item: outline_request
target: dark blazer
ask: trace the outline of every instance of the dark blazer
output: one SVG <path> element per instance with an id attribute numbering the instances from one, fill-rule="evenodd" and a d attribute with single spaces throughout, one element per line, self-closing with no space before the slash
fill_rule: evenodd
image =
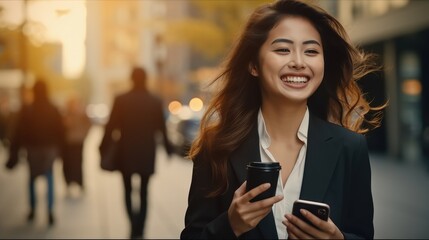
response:
<path id="1" fill-rule="evenodd" d="M 100 150 L 106 148 L 114 130 L 119 130 L 120 132 L 118 167 L 121 172 L 128 175 L 134 173 L 138 173 L 142 175 L 149 175 L 154 173 L 156 152 L 156 139 L 155 137 L 157 132 L 161 133 L 163 137 L 163 142 L 169 154 L 171 150 L 166 132 L 165 121 L 163 111 L 162 102 L 160 99 L 143 89 L 134 89 L 124 94 L 120 95 L 115 98 L 109 120 L 105 127 L 105 133 L 100 146 Z"/>
<path id="2" fill-rule="evenodd" d="M 38 100 L 29 105 L 30 106 L 24 105 L 23 106 L 18 114 L 16 126 L 14 130 L 14 135 L 11 143 L 9 159 L 6 166 L 9 168 L 13 168 L 19 161 L 19 152 L 21 148 L 29 149 L 30 148 L 52 148 L 55 152 L 59 152 L 64 144 L 65 136 L 65 128 L 62 121 L 62 117 L 58 109 L 48 100 Z M 48 171 L 52 168 L 53 161 L 54 159 L 45 156 L 45 157 L 38 159 L 36 163 L 31 162 L 29 165 L 30 169 L 30 176 L 35 177 Z"/>
<path id="3" fill-rule="evenodd" d="M 371 189 L 371 173 L 368 153 L 365 137 L 336 125 L 322 120 L 310 114 L 306 160 L 300 198 L 315 201 L 324 202 L 330 205 L 331 209 L 330 216 L 332 220 L 344 234 L 345 238 L 373 238 L 374 234 L 373 221 L 373 203 Z M 207 198 L 206 194 L 211 190 L 211 170 L 209 164 L 203 159 L 198 159 L 194 163 L 193 173 L 188 202 L 188 206 L 185 217 L 185 228 L 181 234 L 181 239 L 233 239 L 235 236 L 230 226 L 227 214 L 234 192 L 246 180 L 246 166 L 248 162 L 260 161 L 259 138 L 256 123 L 249 135 L 240 147 L 232 153 L 228 163 L 228 187 L 225 193 L 214 198 Z M 274 239 L 278 238 L 272 211 L 253 229 L 239 237 L 243 239 Z"/>

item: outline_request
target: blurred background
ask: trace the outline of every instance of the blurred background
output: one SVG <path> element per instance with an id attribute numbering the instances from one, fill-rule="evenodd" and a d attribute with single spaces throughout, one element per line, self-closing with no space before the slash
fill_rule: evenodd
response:
<path id="1" fill-rule="evenodd" d="M 2 140 L 0 147 L 0 238 L 125 238 L 128 230 L 122 199 L 122 187 L 118 173 L 103 172 L 99 168 L 98 145 L 115 96 L 128 90 L 131 66 L 143 66 L 149 73 L 149 89 L 163 99 L 169 135 L 177 151 L 172 161 L 167 160 L 163 148 L 159 149 L 156 175 L 151 179 L 147 234 L 147 238 L 178 238 L 182 227 L 193 163 L 183 157 L 198 132 L 199 121 L 213 90 L 208 84 L 216 76 L 221 62 L 252 10 L 268 0 L 90 0 L 0 0 L 0 117 Z M 379 55 L 378 61 L 383 67 L 382 71 L 366 77 L 359 82 L 374 106 L 389 102 L 384 114 L 382 126 L 367 135 L 373 168 L 376 238 L 428 238 L 429 198 L 429 95 L 429 1 L 421 0 L 315 0 L 315 2 L 339 19 L 347 29 L 351 39 L 365 50 Z M 64 109 L 67 101 L 72 96 L 78 96 L 85 101 L 85 111 L 93 124 L 85 141 L 84 158 L 84 175 L 88 186 L 84 195 L 74 198 L 66 195 L 60 169 L 61 161 L 55 162 L 54 171 L 56 186 L 56 213 L 59 219 L 54 228 L 47 229 L 42 221 L 29 226 L 25 221 L 27 192 L 25 188 L 27 175 L 24 162 L 10 172 L 3 167 L 8 154 L 7 137 L 14 123 L 13 117 L 25 102 L 32 99 L 30 88 L 38 76 L 45 78 L 51 90 L 51 98 L 60 109 Z"/>

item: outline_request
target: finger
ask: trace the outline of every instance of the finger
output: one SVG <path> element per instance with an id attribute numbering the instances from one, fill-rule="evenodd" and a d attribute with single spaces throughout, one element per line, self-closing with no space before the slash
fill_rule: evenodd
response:
<path id="1" fill-rule="evenodd" d="M 277 198 L 280 199 L 284 198 L 281 196 L 276 196 L 269 199 L 259 201 L 251 203 L 249 202 L 244 203 L 246 204 L 238 204 L 241 205 L 240 209 L 240 214 L 244 215 L 245 214 L 251 214 L 254 216 L 259 214 L 257 213 L 263 213 L 263 214 L 271 212 L 272 206 L 277 200 L 278 202 Z"/>
<path id="2" fill-rule="evenodd" d="M 283 199 L 283 195 L 275 195 L 275 196 L 261 200 L 254 202 L 253 202 L 250 204 L 258 208 L 272 207 L 274 204 L 282 200 Z"/>
<path id="3" fill-rule="evenodd" d="M 326 228 L 324 229 L 324 233 L 327 234 L 328 234 L 328 236 L 336 234 L 336 232 L 340 231 L 334 222 L 329 218 L 328 219 L 327 223 L 328 223 Z M 342 236 L 342 233 L 341 234 Z"/>
<path id="4" fill-rule="evenodd" d="M 237 201 L 241 200 L 239 198 L 243 196 L 246 192 L 246 189 L 247 181 L 244 181 L 240 186 L 234 193 L 234 194 L 233 198 L 238 200 Z"/>
<path id="5" fill-rule="evenodd" d="M 312 238 L 313 235 L 310 232 L 311 229 L 317 230 L 315 228 L 303 221 L 297 217 L 291 214 L 287 214 L 285 215 L 286 219 L 284 222 L 287 228 L 287 230 L 294 234 L 297 238 L 301 239 L 305 239 Z"/>
<path id="6" fill-rule="evenodd" d="M 327 221 L 325 221 L 316 216 L 312 213 L 311 212 L 304 209 L 300 209 L 301 214 L 305 217 L 319 229 L 322 230 L 327 228 L 328 226 Z"/>
<path id="7" fill-rule="evenodd" d="M 258 222 L 267 215 L 271 212 L 273 204 L 279 201 L 284 197 L 281 195 L 278 196 L 275 196 L 271 198 L 252 203 L 247 202 L 246 204 L 238 204 L 242 206 L 240 206 L 238 211 L 244 221 L 248 222 L 257 220 L 257 222 Z"/>
<path id="8" fill-rule="evenodd" d="M 288 239 L 299 239 L 292 233 L 288 233 Z"/>
<path id="9" fill-rule="evenodd" d="M 271 183 L 264 183 L 252 189 L 245 194 L 243 196 L 243 201 L 249 201 L 261 193 L 269 189 L 271 185 L 269 184 Z"/>
<path id="10" fill-rule="evenodd" d="M 234 215 L 236 216 L 241 224 L 245 224 L 248 227 L 254 228 L 262 219 L 269 214 L 272 208 L 271 207 L 261 208 L 251 208 L 251 204 L 247 203 L 248 204 L 237 204 L 235 209 L 232 210 Z M 227 213 L 230 214 L 230 208 Z"/>
<path id="11" fill-rule="evenodd" d="M 288 237 L 291 239 L 300 239 L 309 238 L 309 236 L 307 235 L 300 229 L 291 222 L 286 220 L 282 222 L 286 225 L 286 229 L 288 233 Z"/>
<path id="12" fill-rule="evenodd" d="M 244 181 L 238 189 L 237 189 L 235 193 L 239 196 L 241 196 L 245 194 L 246 193 L 246 189 L 247 181 Z"/>
<path id="13" fill-rule="evenodd" d="M 254 221 L 258 222 L 261 220 L 271 212 L 271 207 L 267 208 L 261 209 L 259 209 L 252 211 L 251 211 L 244 213 L 243 218 L 246 219 L 244 220 L 249 222 Z"/>
<path id="14" fill-rule="evenodd" d="M 303 232 L 305 232 L 310 235 L 317 238 L 321 238 L 329 232 L 332 230 L 329 230 L 335 227 L 333 227 L 334 223 L 330 224 L 328 222 L 321 219 L 309 211 L 304 209 L 300 209 L 300 213 L 312 223 L 314 225 L 307 224 L 306 222 L 302 221 L 302 223 L 297 223 L 297 226 L 303 230 Z"/>
<path id="15" fill-rule="evenodd" d="M 271 210 L 273 205 L 283 199 L 283 195 L 277 195 L 272 197 L 258 201 L 254 202 L 247 202 L 243 204 L 243 202 L 238 203 L 243 206 L 245 206 L 246 210 L 245 212 L 253 212 L 259 210 L 265 210 L 269 211 Z"/>

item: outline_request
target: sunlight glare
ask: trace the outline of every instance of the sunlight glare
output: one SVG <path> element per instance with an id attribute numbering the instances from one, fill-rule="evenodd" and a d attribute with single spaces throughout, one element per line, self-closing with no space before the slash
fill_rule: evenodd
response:
<path id="1" fill-rule="evenodd" d="M 28 18 L 33 21 L 40 22 L 46 29 L 43 40 L 47 42 L 60 42 L 62 46 L 62 58 L 63 74 L 68 78 L 74 78 L 79 77 L 83 70 L 85 63 L 85 49 L 86 27 L 86 5 L 84 0 L 76 0 L 72 1 L 62 0 L 56 1 L 45 1 L 29 2 Z"/>

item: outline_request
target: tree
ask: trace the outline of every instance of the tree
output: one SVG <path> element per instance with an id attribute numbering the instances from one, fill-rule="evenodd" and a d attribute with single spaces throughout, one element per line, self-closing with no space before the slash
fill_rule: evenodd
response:
<path id="1" fill-rule="evenodd" d="M 242 27 L 252 11 L 258 6 L 264 3 L 273 2 L 266 0 L 237 0 L 233 1 L 227 0 L 192 0 L 189 2 L 190 16 L 184 19 L 176 20 L 168 22 L 165 37 L 166 43 L 186 43 L 194 50 L 209 59 L 216 59 L 223 55 L 241 31 Z"/>

